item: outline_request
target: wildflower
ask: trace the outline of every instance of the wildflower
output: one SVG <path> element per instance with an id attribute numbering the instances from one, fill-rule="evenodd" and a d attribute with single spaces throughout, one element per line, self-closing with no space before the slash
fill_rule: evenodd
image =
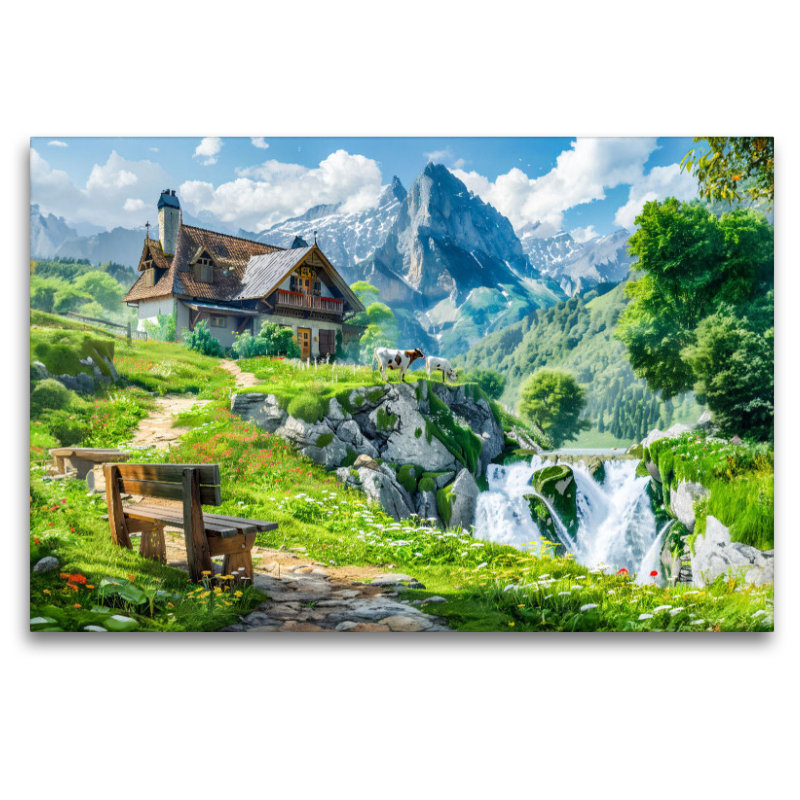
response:
<path id="1" fill-rule="evenodd" d="M 82 607 L 81 604 L 77 603 L 75 603 L 74 606 L 74 608 L 78 609 Z"/>
<path id="2" fill-rule="evenodd" d="M 650 573 L 650 577 L 657 577 L 659 573 L 658 572 L 657 570 L 652 570 Z"/>
<path id="3" fill-rule="evenodd" d="M 509 625 L 510 627 L 514 627 L 515 626 L 515 622 L 510 622 Z"/>
<path id="4" fill-rule="evenodd" d="M 618 570 L 616 574 L 619 575 L 628 575 L 629 573 L 627 569 L 625 568 L 620 568 L 622 569 Z"/>
<path id="5" fill-rule="evenodd" d="M 89 589 L 94 589 L 95 587 L 94 585 L 90 584 L 86 584 L 86 588 Z"/>
<path id="6" fill-rule="evenodd" d="M 50 590 L 44 589 L 43 592 L 43 594 L 49 595 L 51 594 Z"/>
<path id="7" fill-rule="evenodd" d="M 34 537 L 34 541 L 36 545 L 39 545 L 40 543 L 40 539 L 39 541 L 38 537 Z"/>

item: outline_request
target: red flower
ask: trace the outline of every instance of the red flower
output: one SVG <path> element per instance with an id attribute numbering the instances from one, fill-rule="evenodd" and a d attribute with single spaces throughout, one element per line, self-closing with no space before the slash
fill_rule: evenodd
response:
<path id="1" fill-rule="evenodd" d="M 36 545 L 39 545 L 40 543 L 40 539 L 39 541 L 38 537 L 34 537 L 34 541 Z"/>
<path id="2" fill-rule="evenodd" d="M 650 577 L 657 577 L 659 573 L 655 570 L 654 570 L 650 572 Z"/>
<path id="3" fill-rule="evenodd" d="M 629 573 L 627 569 L 626 568 L 622 568 L 615 574 L 620 575 L 628 575 Z"/>

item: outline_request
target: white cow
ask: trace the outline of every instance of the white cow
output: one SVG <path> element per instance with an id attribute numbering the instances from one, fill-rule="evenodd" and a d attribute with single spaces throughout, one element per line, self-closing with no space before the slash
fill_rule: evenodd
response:
<path id="1" fill-rule="evenodd" d="M 446 384 L 446 376 L 453 380 L 457 380 L 457 371 L 453 368 L 448 360 L 443 358 L 431 356 L 426 358 L 426 367 L 429 380 L 432 372 L 437 370 L 442 372 L 442 382 Z"/>
<path id="2" fill-rule="evenodd" d="M 382 377 L 388 382 L 386 369 L 396 369 L 400 370 L 401 376 L 401 381 L 404 381 L 405 372 L 416 359 L 424 358 L 424 354 L 418 349 L 410 350 L 398 350 L 387 348 L 376 348 L 374 352 Z"/>

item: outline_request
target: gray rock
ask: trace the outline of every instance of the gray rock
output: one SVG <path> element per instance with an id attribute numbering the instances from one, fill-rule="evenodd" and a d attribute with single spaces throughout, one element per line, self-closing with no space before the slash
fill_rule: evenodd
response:
<path id="1" fill-rule="evenodd" d="M 344 411 L 336 398 L 331 398 L 329 404 L 329 408 L 325 418 L 329 425 L 333 428 L 338 428 L 338 425 L 343 421 L 348 418 L 349 415 Z"/>
<path id="2" fill-rule="evenodd" d="M 408 575 L 400 573 L 396 573 L 394 574 L 384 574 L 379 576 L 371 581 L 369 585 L 380 586 L 394 586 L 403 583 L 407 583 L 415 581 L 416 579 Z"/>
<path id="3" fill-rule="evenodd" d="M 335 437 L 324 447 L 311 446 L 303 448 L 299 451 L 302 455 L 312 459 L 316 463 L 331 468 L 336 467 L 343 461 L 347 454 L 347 449 L 345 445 Z"/>
<path id="4" fill-rule="evenodd" d="M 705 535 L 699 535 L 695 541 L 695 551 L 691 561 L 693 584 L 700 587 L 710 584 L 720 575 L 728 575 L 741 577 L 748 583 L 760 585 L 774 581 L 774 550 L 765 551 L 740 543 L 732 543 L 729 529 L 713 516 L 707 516 Z"/>
<path id="5" fill-rule="evenodd" d="M 45 556 L 36 563 L 33 569 L 34 572 L 41 573 L 56 570 L 59 568 L 59 563 L 58 559 L 52 556 Z"/>
<path id="6" fill-rule="evenodd" d="M 450 483 L 455 476 L 455 471 L 451 470 L 438 475 L 435 479 L 436 488 L 440 489 Z"/>
<path id="7" fill-rule="evenodd" d="M 46 367 L 43 363 L 38 361 L 34 361 L 32 365 L 36 370 L 38 372 L 39 378 L 44 379 L 51 377 Z"/>
<path id="8" fill-rule="evenodd" d="M 386 512 L 396 520 L 404 519 L 412 514 L 414 507 L 410 497 L 405 489 L 382 472 L 366 467 L 357 469 L 362 488 L 368 498 L 380 504 Z"/>
<path id="9" fill-rule="evenodd" d="M 260 393 L 239 393 L 233 395 L 231 399 L 231 412 L 251 422 L 260 428 L 270 433 L 275 433 L 284 422 L 288 415 L 279 405 L 277 399 L 272 395 L 267 395 Z"/>
<path id="10" fill-rule="evenodd" d="M 686 481 L 681 481 L 676 491 L 670 493 L 670 507 L 673 513 L 678 519 L 690 532 L 694 529 L 695 523 L 694 502 L 709 496 L 709 491 L 699 483 Z"/>
<path id="11" fill-rule="evenodd" d="M 367 455 L 361 455 L 354 461 L 353 468 L 357 469 L 365 468 L 380 472 L 382 467 L 371 457 Z"/>
<path id="12" fill-rule="evenodd" d="M 466 531 L 474 522 L 477 501 L 480 491 L 475 479 L 467 469 L 461 469 L 452 485 L 451 495 L 452 499 L 452 508 L 449 526 L 453 529 L 459 525 Z"/>
<path id="13" fill-rule="evenodd" d="M 434 519 L 437 523 L 441 522 L 438 512 L 436 495 L 436 491 L 419 491 L 415 497 L 416 513 L 423 519 Z"/>

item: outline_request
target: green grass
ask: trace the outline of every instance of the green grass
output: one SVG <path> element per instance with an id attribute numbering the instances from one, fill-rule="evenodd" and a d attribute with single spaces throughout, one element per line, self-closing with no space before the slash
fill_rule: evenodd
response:
<path id="1" fill-rule="evenodd" d="M 774 450 L 767 444 L 744 443 L 737 445 L 697 433 L 688 433 L 674 439 L 662 439 L 653 443 L 645 455 L 657 464 L 663 481 L 665 501 L 682 480 L 700 482 L 711 493 L 706 502 L 697 507 L 698 522 L 710 513 L 729 528 L 732 540 L 764 549 L 774 548 Z"/>

